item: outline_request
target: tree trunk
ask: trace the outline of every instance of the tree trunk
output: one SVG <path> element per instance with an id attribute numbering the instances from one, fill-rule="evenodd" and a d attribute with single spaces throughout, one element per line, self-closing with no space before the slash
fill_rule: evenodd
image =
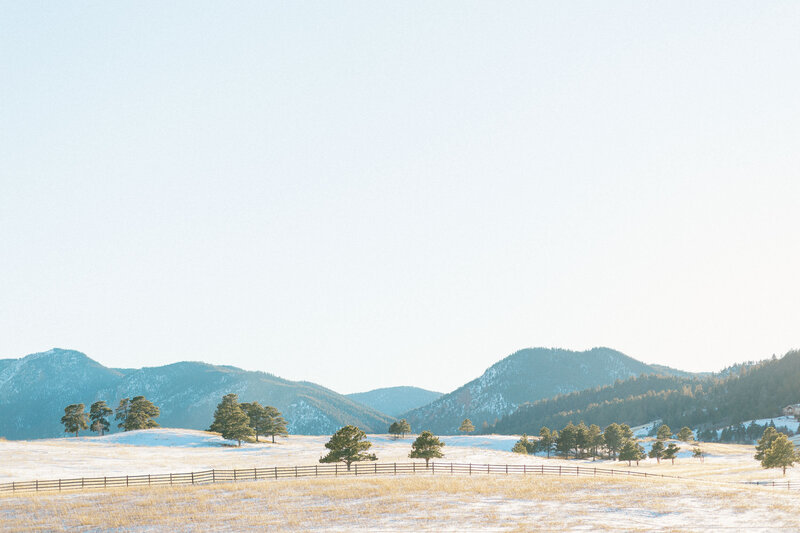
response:
<path id="1" fill-rule="evenodd" d="M 272 434 L 272 442 L 274 445 L 275 441 L 275 434 Z M 349 469 L 349 464 L 348 466 L 348 471 Z"/>
<path id="2" fill-rule="evenodd" d="M 258 433 L 255 434 L 256 440 L 257 444 L 259 441 L 259 437 Z"/>
<path id="3" fill-rule="evenodd" d="M 426 469 L 430 468 L 429 467 L 429 458 L 425 458 L 426 462 Z"/>
<path id="4" fill-rule="evenodd" d="M 241 447 L 241 440 L 239 439 L 237 439 L 238 445 L 237 443 L 237 447 Z"/>
<path id="5" fill-rule="evenodd" d="M 346 462 L 347 470 L 350 471 L 351 466 L 351 462 Z"/>

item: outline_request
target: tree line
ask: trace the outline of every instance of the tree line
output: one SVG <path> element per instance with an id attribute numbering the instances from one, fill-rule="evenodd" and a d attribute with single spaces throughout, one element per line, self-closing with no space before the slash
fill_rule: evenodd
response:
<path id="1" fill-rule="evenodd" d="M 254 436 L 257 443 L 260 436 L 271 436 L 274 444 L 276 435 L 287 435 L 287 423 L 278 409 L 272 406 L 262 406 L 258 401 L 239 403 L 237 394 L 230 393 L 224 396 L 214 412 L 214 419 L 208 431 L 220 433 L 222 437 L 228 440 L 236 440 L 240 447 L 242 440 L 247 440 Z"/>
<path id="2" fill-rule="evenodd" d="M 133 397 L 121 399 L 116 410 L 112 410 L 104 400 L 94 402 L 90 407 L 89 413 L 85 413 L 85 405 L 81 403 L 68 405 L 65 409 L 65 415 L 60 419 L 65 428 L 65 433 L 74 433 L 77 438 L 79 431 L 89 429 L 102 435 L 109 430 L 110 424 L 108 418 L 113 412 L 115 420 L 119 421 L 117 427 L 127 431 L 159 427 L 155 420 L 160 414 L 160 409 L 142 395 Z"/>
<path id="3" fill-rule="evenodd" d="M 638 463 L 646 456 L 644 448 L 639 444 L 628 424 L 611 423 L 603 430 L 595 424 L 588 426 L 582 421 L 577 426 L 570 422 L 559 431 L 544 426 L 539 430 L 538 439 L 529 439 L 525 433 L 512 449 L 512 452 L 526 454 L 545 453 L 549 459 L 551 453 L 560 455 L 565 458 L 605 458 Z M 674 460 L 680 448 L 674 442 L 664 446 L 664 441 L 673 437 L 672 430 L 666 425 L 660 425 L 658 432 L 658 437 L 648 456 L 657 459 L 659 463 L 662 458 Z M 686 442 L 694 441 L 694 437 L 690 428 L 684 427 L 677 434 L 677 439 Z M 694 456 L 701 456 L 702 452 L 696 452 Z"/>

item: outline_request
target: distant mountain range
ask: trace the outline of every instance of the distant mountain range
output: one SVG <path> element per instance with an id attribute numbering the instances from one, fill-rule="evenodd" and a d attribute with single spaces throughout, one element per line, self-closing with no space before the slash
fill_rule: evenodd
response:
<path id="1" fill-rule="evenodd" d="M 478 378 L 427 405 L 406 412 L 401 416 L 408 420 L 414 431 L 427 429 L 440 434 L 454 434 L 464 418 L 470 418 L 478 431 L 486 430 L 496 422 L 515 411 L 521 404 L 585 389 L 611 384 L 616 381 L 645 374 L 667 374 L 688 375 L 688 373 L 661 366 L 648 365 L 609 348 L 596 348 L 582 352 L 559 349 L 531 348 L 518 351 L 493 365 Z"/>
<path id="2" fill-rule="evenodd" d="M 392 418 L 322 386 L 307 382 L 293 382 L 262 372 L 251 372 L 229 366 L 218 366 L 197 362 L 182 362 L 159 367 L 135 369 L 109 369 L 78 351 L 54 349 L 17 359 L 0 359 L 0 436 L 12 439 L 42 438 L 63 435 L 60 421 L 65 406 L 72 403 L 84 403 L 87 409 L 92 402 L 103 399 L 114 409 L 121 398 L 144 395 L 160 408 L 161 416 L 156 420 L 161 426 L 206 429 L 210 425 L 216 406 L 224 394 L 237 392 L 240 401 L 255 401 L 277 407 L 284 415 L 291 433 L 308 434 L 329 434 L 345 424 L 354 424 L 369 432 L 385 432 Z"/>
<path id="3" fill-rule="evenodd" d="M 746 421 L 780 416 L 783 406 L 800 403 L 800 351 L 791 351 L 781 358 L 739 364 L 712 375 L 703 375 L 694 378 L 682 376 L 640 376 L 605 386 L 523 404 L 515 411 L 502 418 L 491 430 L 500 433 L 520 433 L 537 434 L 543 425 L 558 430 L 571 421 L 575 423 L 582 421 L 603 427 L 612 422 L 626 423 L 632 426 L 643 424 L 658 419 L 675 429 L 685 426 L 702 429 L 730 426 Z"/>
<path id="4" fill-rule="evenodd" d="M 381 388 L 365 392 L 348 394 L 347 397 L 357 402 L 394 417 L 398 417 L 403 413 L 425 405 L 441 397 L 444 394 L 412 386 L 398 386 L 400 387 Z"/>

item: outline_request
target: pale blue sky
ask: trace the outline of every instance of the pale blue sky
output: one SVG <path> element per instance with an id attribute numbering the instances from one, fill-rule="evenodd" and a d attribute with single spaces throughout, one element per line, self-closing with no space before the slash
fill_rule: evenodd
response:
<path id="1" fill-rule="evenodd" d="M 528 346 L 613 347 L 641 360 L 704 371 L 800 347 L 800 2 L 129 2 L 1 2 L 0 7 L 0 357 L 18 357 L 55 346 L 78 349 L 106 365 L 129 367 L 193 360 L 228 364 L 321 383 L 343 393 L 405 383 L 448 392 L 515 350 Z"/>

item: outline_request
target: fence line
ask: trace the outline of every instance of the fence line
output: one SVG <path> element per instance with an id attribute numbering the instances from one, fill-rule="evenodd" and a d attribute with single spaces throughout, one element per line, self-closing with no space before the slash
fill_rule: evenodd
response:
<path id="1" fill-rule="evenodd" d="M 363 464 L 353 463 L 349 471 L 344 464 L 328 464 L 308 466 L 282 466 L 226 470 L 217 469 L 195 472 L 135 475 L 12 482 L 0 484 L 0 492 L 32 492 L 77 490 L 139 486 L 178 485 L 191 485 L 237 481 L 250 481 L 274 479 L 310 477 L 328 477 L 376 475 L 411 475 L 418 474 L 441 475 L 488 475 L 493 474 L 516 475 L 589 476 L 617 476 L 678 479 L 696 481 L 711 481 L 648 472 L 577 466 L 551 465 L 449 463 L 432 462 L 426 467 L 425 463 L 410 462 L 404 463 L 376 463 Z M 768 481 L 742 481 L 734 484 L 765 486 L 799 490 L 800 483 Z"/>

